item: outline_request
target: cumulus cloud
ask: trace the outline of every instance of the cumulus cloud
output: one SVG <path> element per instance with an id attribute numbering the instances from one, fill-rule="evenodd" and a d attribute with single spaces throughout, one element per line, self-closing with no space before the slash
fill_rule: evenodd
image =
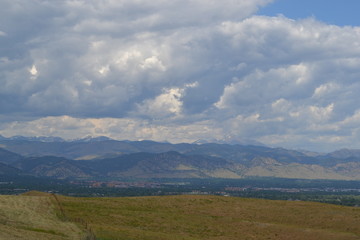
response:
<path id="1" fill-rule="evenodd" d="M 157 141 L 170 141 L 175 143 L 184 142 L 193 142 L 199 139 L 204 139 L 212 135 L 215 139 L 222 136 L 223 132 L 221 128 L 215 126 L 213 122 L 209 121 L 201 121 L 190 124 L 184 124 L 160 123 L 143 119 L 129 118 L 75 118 L 68 116 L 60 116 L 58 117 L 47 117 L 29 121 L 13 121 L 9 123 L 2 124 L 2 135 L 7 136 L 21 135 L 28 136 L 60 136 L 66 139 L 74 139 L 90 135 L 95 136 L 107 136 L 115 139 L 126 140 L 146 140 L 151 139 Z"/>
<path id="2" fill-rule="evenodd" d="M 241 138 L 258 140 L 270 145 L 323 150 L 347 146 L 360 147 L 353 144 L 360 132 L 356 124 L 360 109 L 358 105 L 360 86 L 360 28 L 328 25 L 313 18 L 294 20 L 281 16 L 275 17 L 257 16 L 255 11 L 273 1 L 269 0 L 210 0 L 173 1 L 77 0 L 53 1 L 31 0 L 25 2 L 18 0 L 3 0 L 0 12 L 0 133 L 6 135 L 16 134 L 31 135 L 57 135 L 68 138 L 90 135 L 105 135 L 119 139 L 146 139 L 178 141 L 191 141 L 203 138 L 212 139 Z"/>
<path id="3" fill-rule="evenodd" d="M 138 106 L 138 112 L 155 118 L 159 118 L 169 117 L 172 115 L 177 115 L 181 114 L 182 110 L 182 105 L 181 98 L 183 94 L 183 90 L 178 88 L 174 88 L 170 89 L 163 89 L 164 93 L 163 93 L 156 97 L 156 98 L 144 101 L 143 104 Z"/>

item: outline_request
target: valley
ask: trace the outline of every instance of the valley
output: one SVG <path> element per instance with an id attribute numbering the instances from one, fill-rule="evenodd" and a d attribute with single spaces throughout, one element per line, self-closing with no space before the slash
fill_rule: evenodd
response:
<path id="1" fill-rule="evenodd" d="M 360 151 L 345 149 L 324 154 L 298 151 L 260 146 L 233 145 L 208 143 L 202 144 L 175 144 L 146 141 L 117 141 L 106 138 L 90 138 L 68 142 L 58 138 L 50 139 L 17 137 L 12 139 L 0 138 L 0 194 L 19 194 L 33 190 L 37 190 L 71 196 L 89 197 L 93 196 L 112 197 L 174 195 L 195 194 L 263 198 L 268 199 L 313 201 L 352 206 L 360 206 L 360 167 Z"/>

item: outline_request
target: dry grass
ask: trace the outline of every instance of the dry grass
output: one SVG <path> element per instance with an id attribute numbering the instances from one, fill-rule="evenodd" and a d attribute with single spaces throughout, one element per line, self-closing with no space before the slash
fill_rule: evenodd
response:
<path id="1" fill-rule="evenodd" d="M 67 216 L 74 218 L 81 218 L 90 224 L 98 239 L 141 240 L 233 240 L 243 239 L 304 240 L 350 240 L 360 239 L 360 209 L 348 207 L 306 202 L 273 201 L 267 200 L 209 196 L 168 196 L 164 197 L 105 198 L 81 198 L 59 197 Z"/>
<path id="2" fill-rule="evenodd" d="M 63 221 L 57 216 L 57 208 L 52 197 L 48 195 L 38 194 L 34 194 L 31 196 L 0 196 L 0 239 L 8 240 L 15 239 L 38 240 L 49 240 L 82 239 L 84 232 L 74 223 Z"/>
<path id="3" fill-rule="evenodd" d="M 306 202 L 273 201 L 267 200 L 211 196 L 173 196 L 151 197 L 115 198 L 76 198 L 57 196 L 68 219 L 80 221 L 81 218 L 90 225 L 99 239 L 142 240 L 234 240 L 242 239 L 277 240 L 291 239 L 296 240 L 345 240 L 360 239 L 360 209 L 325 204 Z M 53 196 L 32 191 L 25 196 L 0 196 L 0 239 L 25 239 L 30 240 L 55 239 L 80 239 L 85 235 L 80 225 L 61 219 L 60 207 Z"/>

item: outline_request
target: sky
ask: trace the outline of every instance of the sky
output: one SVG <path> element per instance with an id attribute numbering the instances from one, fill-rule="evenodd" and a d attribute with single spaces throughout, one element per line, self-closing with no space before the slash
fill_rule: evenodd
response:
<path id="1" fill-rule="evenodd" d="M 276 0 L 262 8 L 255 14 L 261 15 L 274 16 L 283 15 L 289 18 L 296 20 L 312 17 L 317 19 L 317 20 L 327 24 L 331 24 L 341 26 L 360 26 L 360 18 L 358 14 L 360 7 L 360 1 L 356 0 L 343 0 L 345 1 L 337 0 L 305 0 L 301 1 L 295 0 Z"/>
<path id="2" fill-rule="evenodd" d="M 17 135 L 30 136 L 57 136 L 67 139 L 74 139 L 89 136 L 105 136 L 120 140 L 143 140 L 166 141 L 174 143 L 192 142 L 199 140 L 225 142 L 259 142 L 269 146 L 325 152 L 343 148 L 360 148 L 360 19 L 355 12 L 360 6 L 359 0 L 302 0 L 185 0 L 64 0 L 60 1 L 40 0 L 0 0 L 1 5 L 0 14 L 0 134 L 6 137 Z"/>

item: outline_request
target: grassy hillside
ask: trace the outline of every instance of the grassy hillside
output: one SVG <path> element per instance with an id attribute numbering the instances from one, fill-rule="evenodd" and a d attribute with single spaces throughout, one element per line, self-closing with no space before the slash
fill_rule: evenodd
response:
<path id="1" fill-rule="evenodd" d="M 55 197 L 47 194 L 32 193 L 22 196 L 0 196 L 0 239 L 16 239 L 39 240 L 52 239 L 56 240 L 75 239 L 85 240 L 84 223 L 90 226 L 99 240 L 115 239 L 123 240 L 229 240 L 250 239 L 263 240 L 267 239 L 280 240 L 290 239 L 299 240 L 351 240 L 360 239 L 360 208 L 355 208 L 307 202 L 276 201 L 213 196 L 174 196 L 119 198 L 78 198 L 58 196 L 58 203 Z"/>
<path id="2" fill-rule="evenodd" d="M 108 198 L 80 198 L 58 197 L 67 216 L 72 219 L 81 218 L 90 224 L 98 239 L 139 240 L 233 240 L 244 239 L 305 240 L 341 240 L 360 239 L 360 208 L 354 208 L 307 202 L 273 201 L 266 200 L 211 196 L 166 196 L 160 197 Z"/>
<path id="3" fill-rule="evenodd" d="M 83 239 L 84 231 L 82 230 L 74 223 L 61 220 L 58 213 L 58 208 L 52 196 L 35 194 L 38 196 L 0 196 L 0 239 L 8 239 L 45 240 L 68 240 Z"/>

